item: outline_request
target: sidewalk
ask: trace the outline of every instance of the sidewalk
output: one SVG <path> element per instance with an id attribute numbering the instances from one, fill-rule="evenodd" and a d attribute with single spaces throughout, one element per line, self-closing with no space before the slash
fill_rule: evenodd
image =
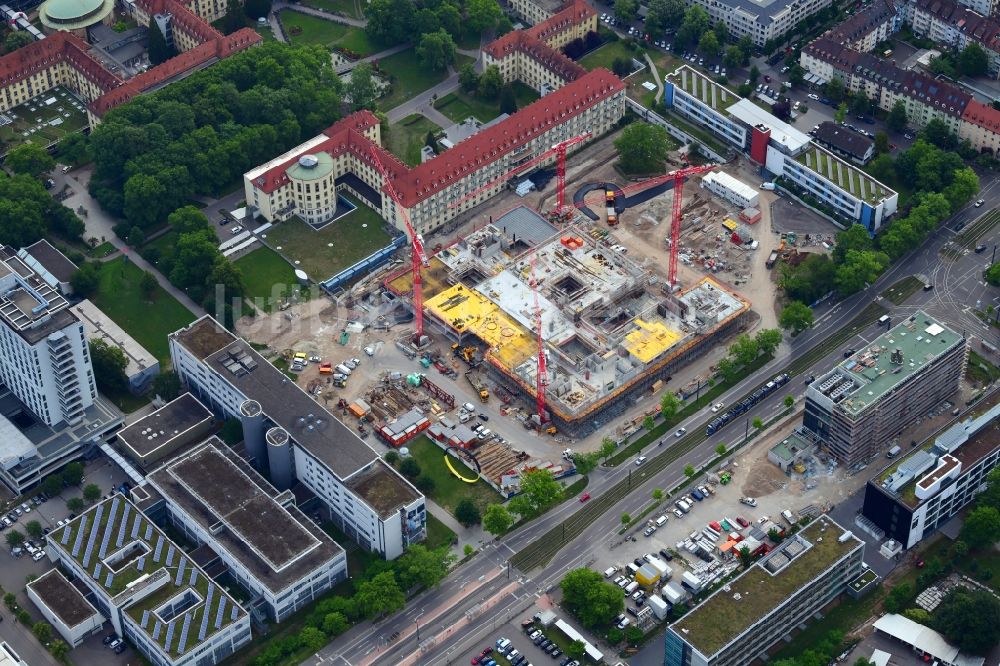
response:
<path id="1" fill-rule="evenodd" d="M 478 550 L 487 541 L 492 538 L 478 525 L 468 529 L 462 525 L 445 509 L 429 498 L 425 498 L 426 508 L 434 517 L 443 523 L 456 534 L 458 542 L 455 547 L 457 550 L 456 555 L 460 560 L 464 555 L 464 548 L 467 544 Z"/>

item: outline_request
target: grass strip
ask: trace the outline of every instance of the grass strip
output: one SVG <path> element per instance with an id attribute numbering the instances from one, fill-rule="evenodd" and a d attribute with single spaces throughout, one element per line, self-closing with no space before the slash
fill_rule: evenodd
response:
<path id="1" fill-rule="evenodd" d="M 881 292 L 880 296 L 888 300 L 897 306 L 903 304 L 911 295 L 915 293 L 923 287 L 923 282 L 914 276 L 909 276 L 898 281 Z"/>

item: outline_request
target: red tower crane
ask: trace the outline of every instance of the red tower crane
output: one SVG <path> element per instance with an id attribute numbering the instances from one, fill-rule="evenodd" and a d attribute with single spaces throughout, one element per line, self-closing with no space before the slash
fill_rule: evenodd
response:
<path id="1" fill-rule="evenodd" d="M 588 132 L 558 143 L 536 157 L 524 163 L 514 167 L 495 179 L 452 202 L 447 207 L 452 208 L 458 207 L 466 201 L 477 196 L 483 192 L 490 190 L 518 173 L 535 166 L 556 155 L 557 159 L 557 183 L 558 187 L 557 198 L 558 213 L 562 211 L 565 201 L 565 165 L 567 150 L 571 147 L 580 143 L 592 137 L 592 133 Z"/>
<path id="2" fill-rule="evenodd" d="M 673 180 L 673 193 L 670 246 L 668 276 L 668 282 L 672 289 L 677 284 L 676 275 L 682 212 L 682 205 L 683 187 L 685 180 L 688 176 L 708 172 L 715 168 L 715 165 L 685 167 L 673 171 L 666 175 Z"/>
<path id="3" fill-rule="evenodd" d="M 540 427 L 546 422 L 545 409 L 545 392 L 548 381 L 543 339 L 542 312 L 538 297 L 538 283 L 535 272 L 535 255 L 532 253 L 531 266 L 531 286 L 534 298 L 537 341 L 536 395 L 536 404 Z"/>
<path id="4" fill-rule="evenodd" d="M 424 251 L 422 237 L 415 232 L 405 206 L 391 182 L 387 169 L 382 163 L 376 151 L 372 148 L 371 153 L 376 168 L 383 178 L 383 190 L 396 205 L 398 212 L 404 223 L 411 242 L 412 250 L 411 254 L 413 291 L 412 297 L 415 314 L 415 341 L 419 344 L 423 334 L 422 280 L 420 270 L 423 265 L 427 265 L 427 259 Z"/>

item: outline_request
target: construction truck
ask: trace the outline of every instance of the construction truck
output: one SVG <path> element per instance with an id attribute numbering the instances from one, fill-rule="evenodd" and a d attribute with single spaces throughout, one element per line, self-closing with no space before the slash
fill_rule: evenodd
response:
<path id="1" fill-rule="evenodd" d="M 605 193 L 606 201 L 606 208 L 607 222 L 609 226 L 616 226 L 618 222 L 617 214 L 615 206 L 615 202 L 616 196 L 614 191 L 610 189 L 606 189 Z"/>
<path id="2" fill-rule="evenodd" d="M 778 258 L 778 251 L 772 251 L 768 257 L 766 261 L 766 268 L 769 269 L 773 268 Z"/>
<path id="3" fill-rule="evenodd" d="M 469 382 L 477 392 L 482 403 L 486 403 L 489 399 L 489 391 L 483 382 L 479 379 L 478 375 L 470 371 L 464 374 Z"/>

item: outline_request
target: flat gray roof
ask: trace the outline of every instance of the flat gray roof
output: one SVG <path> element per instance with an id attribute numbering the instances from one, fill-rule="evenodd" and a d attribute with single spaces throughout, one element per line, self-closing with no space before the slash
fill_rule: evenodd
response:
<path id="1" fill-rule="evenodd" d="M 33 258 L 47 271 L 60 282 L 68 282 L 77 269 L 76 265 L 72 262 L 60 251 L 53 246 L 44 238 L 22 250 Z"/>
<path id="2" fill-rule="evenodd" d="M 218 543 L 242 563 L 252 575 L 274 592 L 278 592 L 321 567 L 343 552 L 342 548 L 292 505 L 284 506 L 278 500 L 280 493 L 244 461 L 231 452 L 218 438 L 214 437 L 149 475 L 149 481 L 168 500 L 177 504 L 206 529 L 212 528 Z"/>
<path id="3" fill-rule="evenodd" d="M 508 236 L 531 246 L 538 245 L 558 233 L 559 229 L 551 224 L 535 211 L 525 206 L 518 206 L 500 216 L 493 222 L 494 226 L 502 231 Z"/>
<path id="4" fill-rule="evenodd" d="M 179 397 L 122 429 L 116 434 L 123 445 L 137 458 L 144 458 L 165 447 L 169 447 L 177 438 L 183 437 L 192 429 L 214 418 L 212 412 L 190 393 L 184 393 Z"/>
<path id="5" fill-rule="evenodd" d="M 246 397 L 257 401 L 268 418 L 286 430 L 296 443 L 328 467 L 341 479 L 345 479 L 378 459 L 379 455 L 344 424 L 244 341 L 231 334 L 210 317 L 206 316 L 185 329 L 174 334 L 175 338 L 187 347 Z M 309 414 L 318 417 L 319 424 L 305 424 Z"/>

